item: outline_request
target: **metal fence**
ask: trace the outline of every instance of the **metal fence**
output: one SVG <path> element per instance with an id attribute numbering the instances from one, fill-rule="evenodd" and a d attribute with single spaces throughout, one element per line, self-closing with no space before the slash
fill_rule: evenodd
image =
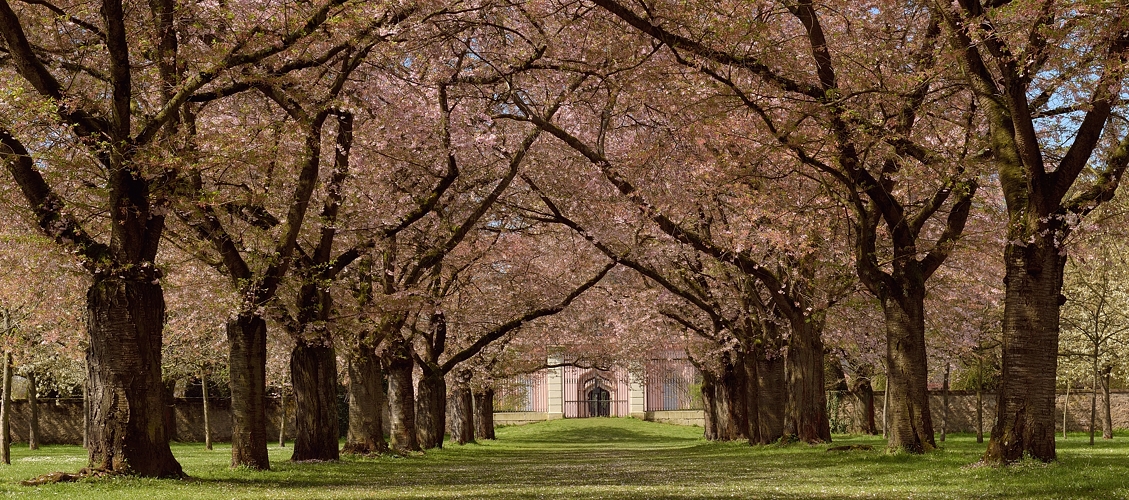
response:
<path id="1" fill-rule="evenodd" d="M 504 412 L 548 412 L 547 383 L 546 372 L 541 371 L 530 374 L 520 375 L 498 383 L 495 390 L 495 411 Z"/>
<path id="2" fill-rule="evenodd" d="M 646 394 L 645 411 L 688 410 L 698 410 L 702 409 L 701 389 L 702 379 L 701 375 L 688 359 L 650 359 L 645 366 L 645 374 Z"/>

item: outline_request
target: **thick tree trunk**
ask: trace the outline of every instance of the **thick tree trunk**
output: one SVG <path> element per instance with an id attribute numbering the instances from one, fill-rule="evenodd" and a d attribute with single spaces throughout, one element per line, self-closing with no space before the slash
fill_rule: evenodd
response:
<path id="1" fill-rule="evenodd" d="M 1052 233 L 1024 247 L 1009 243 L 1005 252 L 1006 269 L 1001 381 L 998 392 L 997 415 L 984 459 L 988 463 L 1006 463 L 1016 461 L 1026 455 L 1045 461 L 1055 460 L 1055 381 L 1057 366 L 1062 281 L 1065 258 L 1050 239 L 1057 237 Z"/>
<path id="2" fill-rule="evenodd" d="M 390 410 L 391 446 L 398 451 L 419 451 L 420 447 L 417 438 L 416 431 L 415 400 L 412 382 L 412 373 L 414 362 L 407 351 L 407 347 L 403 345 L 404 341 L 400 340 L 390 346 L 388 354 L 384 361 L 387 371 L 389 387 L 388 394 Z"/>
<path id="3" fill-rule="evenodd" d="M 744 371 L 745 387 L 745 397 L 744 402 L 747 420 L 747 426 L 746 430 L 749 444 L 753 445 L 760 444 L 763 440 L 760 435 L 760 406 L 758 390 L 758 378 L 757 370 L 758 360 L 762 353 L 753 346 L 746 347 L 748 353 L 742 356 L 742 362 L 739 368 Z"/>
<path id="4" fill-rule="evenodd" d="M 711 441 L 719 439 L 718 418 L 715 403 L 715 395 L 717 391 L 716 376 L 707 370 L 700 370 L 702 375 L 702 382 L 701 391 L 703 408 L 704 426 L 704 438 Z"/>
<path id="5" fill-rule="evenodd" d="M 872 384 L 868 377 L 856 376 L 850 385 L 850 391 L 854 397 L 857 403 L 856 411 L 857 431 L 864 434 L 875 435 L 879 433 L 876 424 L 876 407 L 874 397 Z"/>
<path id="6" fill-rule="evenodd" d="M 732 440 L 735 432 L 734 423 L 730 409 L 729 392 L 726 381 L 724 376 L 718 376 L 714 388 L 713 407 L 712 414 L 714 416 L 716 433 L 715 440 L 722 441 L 727 441 Z"/>
<path id="7" fill-rule="evenodd" d="M 789 341 L 786 365 L 787 396 L 784 434 L 807 443 L 822 443 L 831 441 L 824 381 L 824 349 L 819 330 L 810 317 L 802 316 L 791 319 L 792 334 Z"/>
<path id="8" fill-rule="evenodd" d="M 298 339 L 290 358 L 291 377 L 295 400 L 295 439 L 291 461 L 330 461 L 339 459 L 339 428 L 337 410 L 337 374 L 335 350 L 331 342 L 319 340 L 309 341 Z"/>
<path id="9" fill-rule="evenodd" d="M 915 454 L 936 449 L 928 397 L 928 372 L 924 330 L 924 289 L 899 299 L 889 298 L 883 301 L 883 307 L 887 332 L 887 352 L 889 407 L 889 428 L 888 441 L 890 449 L 901 449 Z"/>
<path id="10" fill-rule="evenodd" d="M 87 320 L 89 344 L 87 351 L 87 392 L 89 404 L 89 422 L 86 428 L 90 467 L 137 474 L 149 477 L 183 477 L 181 466 L 172 455 L 163 416 L 166 401 L 161 376 L 162 331 L 165 317 L 165 305 L 160 284 L 154 279 L 96 275 L 87 295 Z"/>
<path id="11" fill-rule="evenodd" d="M 34 372 L 27 373 L 28 387 L 29 425 L 29 435 L 28 442 L 30 450 L 39 450 L 39 438 L 40 430 L 37 380 Z"/>
<path id="12" fill-rule="evenodd" d="M 12 382 L 12 357 L 10 352 L 5 352 L 3 359 L 2 386 L 3 393 L 0 402 L 0 462 L 9 465 L 11 464 L 10 452 L 11 446 L 11 437 L 10 426 L 12 406 L 11 390 Z"/>
<path id="13" fill-rule="evenodd" d="M 206 450 L 212 450 L 213 448 L 210 421 L 210 407 L 208 387 L 208 382 L 206 373 L 201 372 L 201 390 L 203 409 L 203 420 L 205 444 Z"/>
<path id="14" fill-rule="evenodd" d="M 719 415 L 724 414 L 725 425 L 724 432 L 720 439 L 730 441 L 742 440 L 746 442 L 749 438 L 749 431 L 747 408 L 747 383 L 743 359 L 738 351 L 725 358 L 723 364 L 723 372 L 719 380 L 720 391 L 716 400 L 723 403 L 718 410 Z M 723 430 L 719 424 L 719 434 Z"/>
<path id="15" fill-rule="evenodd" d="M 442 372 L 425 370 L 424 374 L 418 382 L 416 401 L 417 405 L 416 418 L 417 435 L 419 446 L 423 449 L 441 448 L 445 432 L 447 397 L 447 391 L 445 378 Z"/>
<path id="16" fill-rule="evenodd" d="M 383 372 L 379 358 L 373 349 L 362 348 L 355 350 L 348 364 L 349 376 L 349 424 L 344 452 L 361 455 L 386 452 L 388 448 L 383 431 L 383 409 L 385 402 L 383 383 Z"/>
<path id="17" fill-rule="evenodd" d="M 232 424 L 232 467 L 245 467 L 261 470 L 269 470 L 269 460 L 267 450 L 266 419 L 265 407 L 266 403 L 266 321 L 260 316 L 247 311 L 228 321 L 227 330 L 229 345 L 229 360 Z"/>
<path id="18" fill-rule="evenodd" d="M 474 420 L 476 429 L 475 433 L 478 440 L 495 440 L 494 418 L 494 392 L 493 388 L 486 388 L 474 392 L 474 407 L 475 415 Z"/>
<path id="19" fill-rule="evenodd" d="M 473 396 L 469 384 L 471 376 L 469 370 L 457 375 L 451 396 L 451 437 L 457 444 L 464 445 L 474 441 L 475 428 L 473 406 Z"/>
<path id="20" fill-rule="evenodd" d="M 777 441 L 783 436 L 787 399 L 785 379 L 785 359 L 780 356 L 775 356 L 770 359 L 763 354 L 757 357 L 757 416 L 759 444 L 769 444 Z"/>

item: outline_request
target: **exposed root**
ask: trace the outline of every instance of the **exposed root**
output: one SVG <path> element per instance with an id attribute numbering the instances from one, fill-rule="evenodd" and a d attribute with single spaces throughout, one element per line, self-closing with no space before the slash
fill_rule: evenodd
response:
<path id="1" fill-rule="evenodd" d="M 873 446 L 864 444 L 853 444 L 851 445 L 846 445 L 830 447 L 825 451 L 830 452 L 840 452 L 861 450 L 868 451 L 873 450 Z"/>
<path id="2" fill-rule="evenodd" d="M 76 473 L 54 472 L 46 474 L 20 482 L 22 486 L 37 486 L 47 484 L 74 482 L 87 479 L 98 479 L 112 477 L 122 475 L 121 473 L 106 469 L 98 469 L 84 468 Z"/>

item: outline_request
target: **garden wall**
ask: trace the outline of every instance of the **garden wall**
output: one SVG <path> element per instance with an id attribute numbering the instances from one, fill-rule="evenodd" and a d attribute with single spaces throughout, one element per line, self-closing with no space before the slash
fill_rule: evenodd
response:
<path id="1" fill-rule="evenodd" d="M 82 400 L 78 399 L 40 400 L 40 440 L 42 444 L 82 444 Z M 177 399 L 171 408 L 170 418 L 175 422 L 173 440 L 189 442 L 204 441 L 202 400 L 196 399 Z M 947 426 L 949 432 L 975 432 L 976 418 L 976 397 L 974 392 L 952 391 L 949 397 L 950 410 Z M 210 400 L 210 416 L 213 442 L 231 441 L 230 401 L 225 399 Z M 1090 413 L 1090 393 L 1071 393 L 1067 429 L 1072 432 L 1088 430 Z M 853 398 L 847 396 L 836 402 L 835 397 L 831 398 L 831 419 L 836 431 L 851 431 L 858 425 Z M 644 419 L 687 425 L 702 425 L 702 411 L 647 412 Z M 15 400 L 13 404 L 11 427 L 14 442 L 26 442 L 28 434 L 28 409 L 26 400 Z M 1116 391 L 1111 394 L 1114 429 L 1129 429 L 1129 391 Z M 496 425 L 512 425 L 546 420 L 546 414 L 531 412 L 500 412 L 495 415 Z M 278 435 L 280 402 L 272 399 L 267 402 L 267 433 L 272 439 Z M 989 433 L 995 414 L 995 393 L 984 393 L 984 433 Z M 935 427 L 939 432 L 941 423 L 942 399 L 940 392 L 932 392 L 930 402 Z M 877 391 L 874 396 L 876 424 L 881 428 L 883 392 Z M 292 439 L 294 426 L 292 401 L 287 401 L 287 439 Z M 1062 432 L 1062 408 L 1066 395 L 1057 395 L 1056 430 Z M 1098 399 L 1098 422 L 1101 422 L 1101 394 Z"/>
<path id="2" fill-rule="evenodd" d="M 949 432 L 975 432 L 977 401 L 975 391 L 949 391 L 949 413 L 946 427 Z M 1090 421 L 1090 392 L 1071 392 L 1069 399 L 1069 411 L 1067 415 L 1067 430 L 1071 432 L 1088 430 Z M 1129 429 L 1129 391 L 1112 391 L 1111 396 L 1111 410 L 1114 429 Z M 986 436 L 990 431 L 995 418 L 996 404 L 996 394 L 985 392 L 983 396 L 983 430 Z M 930 391 L 930 409 L 935 430 L 939 432 L 942 424 L 943 400 L 941 391 Z M 843 398 L 843 408 L 839 410 L 838 421 L 840 429 L 853 430 L 851 415 L 853 399 Z M 1063 405 L 1066 400 L 1066 395 L 1061 393 L 1056 395 L 1056 432 L 1062 432 L 1063 418 Z M 876 425 L 881 429 L 883 392 L 876 391 L 874 397 Z M 1100 434 L 1103 407 L 1101 393 L 1097 398 L 1097 427 Z M 832 404 L 832 423 L 836 425 L 836 415 Z"/>
<path id="3" fill-rule="evenodd" d="M 82 399 L 44 399 L 39 402 L 40 444 L 82 444 L 83 404 Z M 171 408 L 170 418 L 175 422 L 172 437 L 174 441 L 204 442 L 203 403 L 198 399 L 177 399 Z M 224 399 L 209 400 L 209 416 L 212 440 L 216 442 L 230 441 L 232 432 L 230 409 L 230 400 Z M 29 412 L 26 400 L 14 400 L 11 422 L 11 430 L 14 442 L 27 442 L 29 429 Z M 268 400 L 266 410 L 268 438 L 277 439 L 279 418 L 279 400 Z M 293 439 L 292 430 L 294 426 L 292 399 L 287 406 L 287 439 Z"/>
<path id="4" fill-rule="evenodd" d="M 701 410 L 666 410 L 662 411 L 649 411 L 644 413 L 644 420 L 665 423 L 680 425 L 692 425 L 704 427 L 704 412 Z"/>

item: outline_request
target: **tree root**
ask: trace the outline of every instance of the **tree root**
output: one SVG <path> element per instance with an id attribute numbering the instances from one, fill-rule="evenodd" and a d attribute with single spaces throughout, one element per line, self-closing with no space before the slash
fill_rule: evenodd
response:
<path id="1" fill-rule="evenodd" d="M 27 480 L 21 481 L 20 484 L 24 486 L 37 486 L 47 484 L 74 482 L 86 479 L 98 479 L 122 475 L 122 473 L 106 469 L 98 469 L 84 468 L 76 473 L 56 472 L 49 473 Z"/>
<path id="2" fill-rule="evenodd" d="M 866 451 L 873 450 L 873 445 L 857 444 L 852 445 L 846 445 L 830 447 L 825 451 L 830 452 L 838 452 L 849 451 L 864 450 Z"/>

